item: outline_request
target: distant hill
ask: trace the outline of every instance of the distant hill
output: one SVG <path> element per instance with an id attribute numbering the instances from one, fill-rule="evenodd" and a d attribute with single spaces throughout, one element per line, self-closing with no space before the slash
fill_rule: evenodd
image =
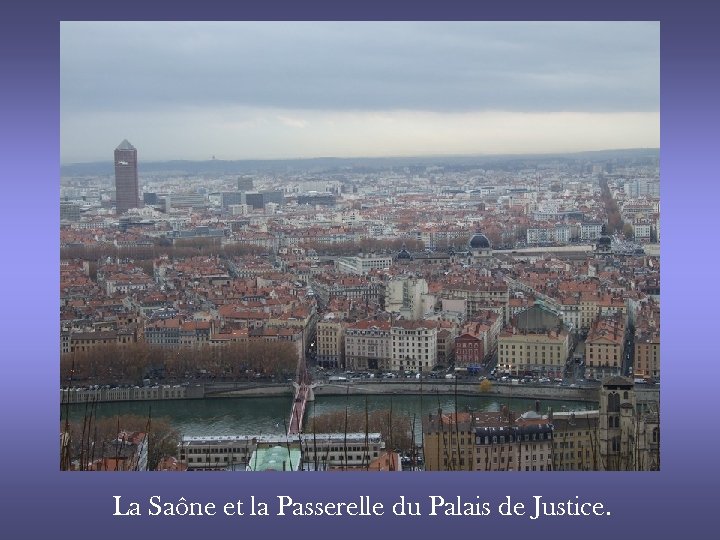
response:
<path id="1" fill-rule="evenodd" d="M 563 154 L 491 155 L 457 156 L 382 157 L 352 158 L 317 158 L 274 160 L 219 160 L 191 161 L 181 160 L 150 162 L 139 161 L 139 173 L 151 173 L 172 172 L 180 174 L 242 174 L 303 171 L 320 172 L 330 172 L 348 170 L 358 172 L 409 167 L 441 166 L 454 169 L 463 169 L 490 166 L 506 169 L 522 168 L 549 162 L 578 162 L 619 160 L 651 163 L 659 158 L 659 148 L 648 149 L 628 149 L 593 151 Z M 112 160 L 100 162 L 68 164 L 61 166 L 61 176 L 87 176 L 112 175 L 114 170 Z"/>

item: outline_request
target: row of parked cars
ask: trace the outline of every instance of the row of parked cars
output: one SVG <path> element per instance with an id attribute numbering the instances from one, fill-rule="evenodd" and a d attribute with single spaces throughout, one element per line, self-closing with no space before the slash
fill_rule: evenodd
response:
<path id="1" fill-rule="evenodd" d="M 513 384 L 563 384 L 563 378 L 556 378 L 552 379 L 548 377 L 531 377 L 527 376 L 523 377 L 501 376 L 499 380 L 502 382 L 509 382 Z M 491 379 L 492 375 L 486 378 Z"/>

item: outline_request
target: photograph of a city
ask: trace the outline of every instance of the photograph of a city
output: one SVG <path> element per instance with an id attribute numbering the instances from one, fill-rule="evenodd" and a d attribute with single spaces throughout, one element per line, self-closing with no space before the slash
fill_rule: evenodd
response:
<path id="1" fill-rule="evenodd" d="M 656 471 L 660 469 L 660 69 L 659 22 L 62 22 L 60 49 L 60 375 L 59 462 L 64 471 L 375 471 L 398 472 L 439 471 Z"/>

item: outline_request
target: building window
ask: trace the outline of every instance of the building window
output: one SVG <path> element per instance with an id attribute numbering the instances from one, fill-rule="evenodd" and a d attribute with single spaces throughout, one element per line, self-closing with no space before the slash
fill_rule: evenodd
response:
<path id="1" fill-rule="evenodd" d="M 608 412 L 619 412 L 620 404 L 620 395 L 614 392 L 608 395 Z"/>

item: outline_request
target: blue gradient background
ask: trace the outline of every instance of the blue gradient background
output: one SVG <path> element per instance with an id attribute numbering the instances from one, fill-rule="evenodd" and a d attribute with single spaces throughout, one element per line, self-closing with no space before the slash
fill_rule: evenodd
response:
<path id="1" fill-rule="evenodd" d="M 718 407 L 712 393 L 718 383 L 717 355 L 704 337 L 716 335 L 715 250 L 702 251 L 713 230 L 717 197 L 718 20 L 701 1 L 671 8 L 644 1 L 620 7 L 610 1 L 588 7 L 578 2 L 512 2 L 487 6 L 414 2 L 346 5 L 340 2 L 317 2 L 310 6 L 290 2 L 228 7 L 217 1 L 171 3 L 168 8 L 127 0 L 121 3 L 74 2 L 72 6 L 24 7 L 25 12 L 4 10 L 0 38 L 2 93 L 0 131 L 2 159 L 3 300 L 2 405 L 5 438 L 1 446 L 0 512 L 4 537 L 59 537 L 144 538 L 160 534 L 175 538 L 215 535 L 278 538 L 286 535 L 354 538 L 445 537 L 457 534 L 474 537 L 499 534 L 513 538 L 526 534 L 590 538 L 637 535 L 663 538 L 716 529 L 718 432 L 713 414 Z M 142 19 L 433 19 L 662 20 L 662 169 L 663 317 L 662 472 L 654 473 L 468 474 L 464 473 L 275 475 L 191 474 L 69 474 L 58 471 L 58 382 L 59 60 L 59 20 Z M 424 503 L 430 493 L 500 502 L 505 495 L 528 502 L 534 494 L 558 501 L 578 495 L 583 499 L 603 502 L 613 515 L 600 518 L 546 518 L 535 522 L 525 518 L 482 517 L 362 518 L 258 518 L 217 516 L 213 518 L 113 518 L 114 495 L 145 502 L 150 496 L 222 503 L 252 496 L 273 502 L 280 493 L 307 501 L 349 501 L 364 493 L 388 506 L 402 494 Z"/>

